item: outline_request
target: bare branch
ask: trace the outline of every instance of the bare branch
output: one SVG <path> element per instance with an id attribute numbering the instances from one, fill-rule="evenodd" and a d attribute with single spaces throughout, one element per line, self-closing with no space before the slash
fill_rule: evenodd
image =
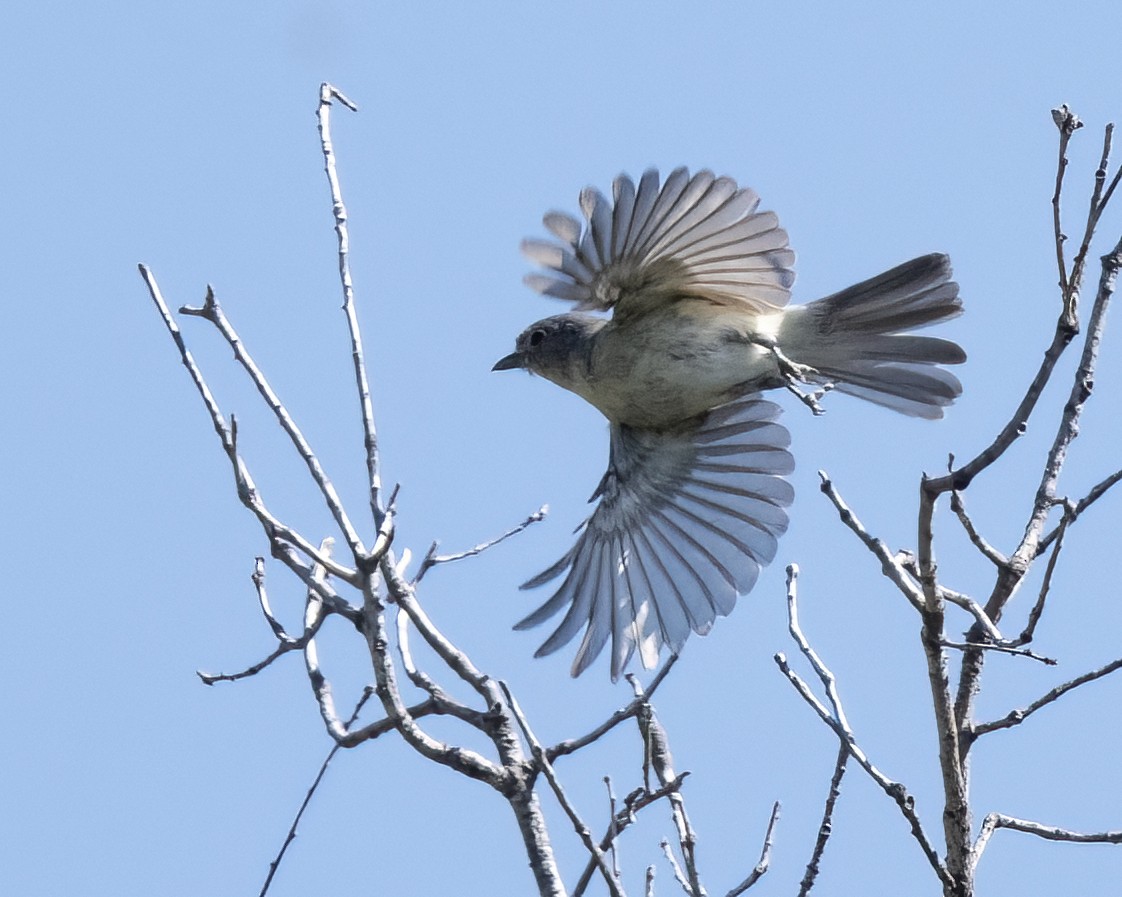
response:
<path id="1" fill-rule="evenodd" d="M 484 782 L 502 793 L 508 793 L 512 775 L 509 770 L 492 762 L 475 751 L 445 744 L 424 731 L 410 715 L 400 693 L 395 669 L 390 657 L 385 616 L 385 601 L 378 593 L 372 578 L 368 577 L 364 584 L 363 629 L 375 674 L 376 692 L 387 716 L 393 721 L 406 743 L 424 757 L 434 762 L 447 766 L 464 775 Z M 388 583 L 390 575 L 394 575 L 391 553 L 387 552 L 379 566 Z"/>
<path id="2" fill-rule="evenodd" d="M 254 572 L 251 577 L 255 587 L 262 612 L 279 644 L 267 657 L 236 673 L 209 674 L 198 670 L 196 673 L 204 684 L 212 685 L 220 681 L 235 681 L 256 675 L 285 654 L 304 648 L 309 638 L 313 637 L 326 619 L 326 614 L 320 616 L 316 621 L 314 630 L 306 631 L 298 638 L 291 637 L 273 614 L 265 586 L 265 571 L 264 558 L 256 557 Z"/>
<path id="3" fill-rule="evenodd" d="M 548 505 L 544 505 L 519 524 L 497 537 L 477 545 L 470 549 L 449 555 L 436 555 L 439 543 L 434 541 L 429 549 L 412 581 L 413 586 L 419 583 L 429 569 L 440 564 L 455 562 L 469 557 L 476 556 L 511 537 L 520 533 L 533 524 L 542 521 L 548 512 Z"/>
<path id="4" fill-rule="evenodd" d="M 1122 266 L 1122 239 L 1111 252 L 1103 257 L 1100 283 L 1088 325 L 1087 334 L 1077 371 L 1052 446 L 1049 451 L 1037 492 L 1031 517 L 1021 544 L 1014 556 L 1026 562 L 1034 558 L 1047 516 L 1057 503 L 1057 483 L 1067 456 L 1068 449 L 1078 433 L 1083 407 L 1091 395 L 1107 307 L 1113 294 L 1119 270 Z M 990 615 L 996 622 L 997 617 L 990 608 Z M 1077 289 L 1078 284 L 1073 283 L 1073 289 Z"/>
<path id="5" fill-rule="evenodd" d="M 281 641 L 287 641 L 291 640 L 282 626 L 272 612 L 265 586 L 265 565 L 263 557 L 258 556 L 255 560 L 255 568 L 251 578 L 258 596 L 261 610 L 276 638 Z"/>
<path id="6" fill-rule="evenodd" d="M 846 721 L 839 694 L 834 686 L 836 679 L 815 652 L 807 645 L 806 653 L 820 679 L 826 687 L 835 710 L 831 712 L 813 693 L 808 686 L 790 667 L 784 654 L 778 652 L 774 657 L 775 662 L 800 695 L 835 733 L 848 752 L 866 772 L 897 804 L 901 812 L 911 825 L 912 834 L 943 884 L 950 887 L 954 882 L 925 833 L 914 807 L 914 799 L 902 784 L 891 780 L 878 769 L 859 746 L 853 732 Z M 794 638 L 802 650 L 805 642 L 797 618 L 797 594 L 793 587 L 797 576 L 797 568 L 789 570 L 788 601 L 789 624 Z"/>
<path id="7" fill-rule="evenodd" d="M 1099 220 L 1118 182 L 1117 173 L 1104 198 L 1103 189 L 1108 169 L 1114 126 L 1109 122 L 1104 129 L 1103 147 L 1099 165 L 1095 173 L 1094 186 L 1089 204 L 1088 212 L 1083 239 L 1079 250 L 1073 262 L 1071 282 L 1075 287 L 1075 293 L 1070 297 L 1065 297 L 1072 310 L 1072 317 L 1077 327 L 1078 322 L 1074 315 L 1077 310 L 1078 288 L 1082 281 L 1084 267 L 1091 242 Z"/>
<path id="8" fill-rule="evenodd" d="M 337 741 L 337 745 L 342 748 L 353 748 L 366 741 L 373 740 L 398 728 L 396 722 L 388 717 L 383 717 L 364 726 L 357 730 L 349 730 L 346 735 Z M 430 698 L 408 707 L 407 712 L 410 718 L 415 719 L 436 715 L 444 715 L 444 710 L 437 702 Z M 367 686 L 367 691 L 374 693 L 374 686 Z"/>
<path id="9" fill-rule="evenodd" d="M 991 444 L 984 449 L 971 461 L 942 477 L 927 481 L 924 487 L 934 493 L 965 489 L 977 475 L 997 460 L 1027 428 L 1029 418 L 1053 371 L 1056 363 L 1079 329 L 1077 309 L 1084 271 L 1085 258 L 1101 213 L 1112 195 L 1122 172 L 1117 173 L 1106 193 L 1102 192 L 1110 154 L 1112 127 L 1108 127 L 1104 136 L 1103 154 L 1098 168 L 1083 240 L 1070 274 L 1066 270 L 1063 248 L 1065 238 L 1061 224 L 1060 195 L 1067 162 L 1066 153 L 1070 137 L 1083 124 L 1065 104 L 1051 112 L 1060 134 L 1056 185 L 1053 197 L 1053 223 L 1063 305 L 1051 343 L 1024 397 L 1008 422 Z"/>
<path id="10" fill-rule="evenodd" d="M 960 607 L 968 611 L 974 618 L 982 632 L 995 643 L 1003 644 L 1005 640 L 999 630 L 989 618 L 980 604 L 968 596 L 940 585 L 937 588 L 938 597 L 942 600 Z"/>
<path id="11" fill-rule="evenodd" d="M 1062 233 L 1061 212 L 1061 197 L 1063 180 L 1068 163 L 1066 152 L 1071 136 L 1076 129 L 1083 127 L 1082 123 L 1065 103 L 1061 107 L 1052 110 L 1052 115 L 1060 133 L 1058 162 L 1053 199 L 1052 197 L 1054 233 L 1061 289 L 1066 301 L 1069 294 L 1069 282 L 1063 247 L 1067 237 Z M 1071 319 L 1074 324 L 1074 314 Z"/>
<path id="12" fill-rule="evenodd" d="M 957 490 L 951 492 L 951 508 L 958 518 L 970 540 L 983 556 L 999 567 L 1003 567 L 1008 563 L 1008 559 L 985 540 L 975 528 L 964 507 L 961 493 Z"/>
<path id="13" fill-rule="evenodd" d="M 843 500 L 825 471 L 820 470 L 821 490 L 836 508 L 842 521 L 865 545 L 868 550 L 881 562 L 882 572 L 893 582 L 915 609 L 923 610 L 923 593 L 911 579 L 902 565 L 883 541 L 870 535 L 861 522 Z"/>
<path id="14" fill-rule="evenodd" d="M 318 647 L 314 636 L 309 636 L 306 640 L 304 651 L 306 671 L 328 732 L 337 742 L 347 734 L 347 727 L 339 720 L 335 707 L 330 683 L 323 674 L 320 668 L 318 656 Z M 318 631 L 324 617 L 324 606 L 315 590 L 309 589 L 307 593 L 304 624 L 304 631 L 309 634 Z M 327 575 L 322 565 L 317 564 L 313 572 L 313 581 L 325 584 Z M 321 541 L 320 552 L 329 557 L 334 540 L 329 537 Z"/>
<path id="15" fill-rule="evenodd" d="M 649 700 L 636 676 L 629 674 L 627 679 L 633 690 L 637 700 L 644 702 L 635 717 L 644 743 L 644 773 L 652 768 L 660 784 L 664 786 L 676 776 L 667 734 L 650 705 Z M 684 799 L 680 791 L 673 791 L 668 797 L 685 866 L 685 874 L 690 886 L 690 893 L 703 897 L 707 893 L 701 882 L 695 854 L 697 838 L 686 810 Z"/>
<path id="16" fill-rule="evenodd" d="M 780 816 L 780 804 L 777 800 L 773 805 L 772 811 L 766 831 L 760 857 L 756 865 L 746 879 L 727 893 L 726 897 L 737 897 L 756 884 L 769 869 L 774 830 Z"/>
<path id="17" fill-rule="evenodd" d="M 237 452 L 237 419 L 231 418 L 231 424 L 227 425 L 215 399 L 192 356 L 150 270 L 141 264 L 139 269 L 155 305 L 180 353 L 182 362 L 187 369 L 211 418 L 213 427 L 232 466 L 238 496 L 243 505 L 255 515 L 270 541 L 274 555 L 278 548 L 278 542 L 287 542 L 318 563 L 323 564 L 330 573 L 351 584 L 357 584 L 357 573 L 321 555 L 309 541 L 271 515 L 263 502 L 244 461 Z"/>
<path id="18" fill-rule="evenodd" d="M 1073 689 L 1108 675 L 1122 668 L 1122 657 L 1095 670 L 1091 671 L 1057 686 L 1026 707 L 1014 710 L 998 720 L 975 724 L 966 731 L 972 739 L 988 733 L 1018 725 L 1038 710 L 1055 701 Z"/>
<path id="19" fill-rule="evenodd" d="M 649 701 L 677 660 L 677 655 L 671 655 L 649 684 L 643 697 L 637 697 L 624 707 L 616 711 L 605 721 L 583 736 L 561 742 L 547 749 L 546 753 L 551 761 L 559 757 L 573 753 L 597 740 L 625 720 L 635 717 Z"/>
<path id="20" fill-rule="evenodd" d="M 1101 843 L 1122 844 L 1122 831 L 1106 831 L 1095 833 L 1082 833 L 996 813 L 991 813 L 986 816 L 972 851 L 972 860 L 975 868 L 994 831 L 1000 827 L 1032 834 L 1047 840 L 1080 843 Z"/>
<path id="21" fill-rule="evenodd" d="M 839 746 L 839 751 L 813 852 L 800 885 L 798 897 L 807 897 L 818 876 L 821 858 L 832 832 L 832 817 L 837 800 L 840 795 L 840 788 L 850 754 L 847 744 L 843 742 Z"/>
<path id="22" fill-rule="evenodd" d="M 1056 536 L 1055 547 L 1048 559 L 1042 583 L 1036 600 L 1028 616 L 1025 627 L 1019 637 L 1009 644 L 1016 645 L 1026 644 L 1032 641 L 1036 627 L 1042 614 L 1046 600 L 1049 594 L 1053 577 L 1063 545 L 1068 526 L 1074 519 L 1074 504 L 1065 501 L 1065 512 L 1056 530 Z"/>
<path id="23" fill-rule="evenodd" d="M 681 887 L 687 897 L 700 897 L 692 888 L 683 870 L 677 860 L 671 848 L 670 843 L 667 839 L 660 840 L 660 847 L 670 866 L 675 879 Z"/>
<path id="24" fill-rule="evenodd" d="M 1102 258 L 1102 273 L 1090 317 L 1079 363 L 1057 432 L 1045 463 L 1031 513 L 1020 544 L 1011 557 L 1009 567 L 999 572 L 995 586 L 985 607 L 987 615 L 998 624 L 1005 606 L 1015 593 L 1036 556 L 1048 515 L 1057 504 L 1057 483 L 1067 457 L 1068 448 L 1078 432 L 1083 406 L 1091 394 L 1106 315 L 1122 263 L 1122 239 Z M 972 708 L 984 662 L 984 651 L 967 651 L 963 658 L 955 707 L 956 718 L 963 723 L 971 718 Z M 1078 290 L 1079 284 L 1073 281 L 1072 290 Z"/>
<path id="25" fill-rule="evenodd" d="M 1037 654 L 1031 650 L 1010 646 L 1012 645 L 987 642 L 957 642 L 943 638 L 938 641 L 941 647 L 964 651 L 973 650 L 998 652 L 1014 656 L 1019 656 L 1036 661 L 1049 666 L 1054 666 L 1058 664 L 1057 659 Z"/>
<path id="26" fill-rule="evenodd" d="M 944 590 L 938 585 L 934 540 L 934 516 L 939 493 L 927 490 L 925 475 L 921 480 L 917 525 L 917 570 L 924 597 L 920 638 L 926 664 L 938 745 L 938 757 L 943 789 L 943 829 L 946 848 L 946 870 L 951 881 L 968 882 L 971 823 L 967 774 L 951 690 L 946 652 L 943 646 L 946 638 Z"/>
<path id="27" fill-rule="evenodd" d="M 787 601 L 789 632 L 801 651 L 807 658 L 823 685 L 831 705 L 833 718 L 848 732 L 849 728 L 836 686 L 836 678 L 810 645 L 803 633 L 799 622 L 797 598 L 797 585 L 799 569 L 795 563 L 786 567 Z"/>
<path id="28" fill-rule="evenodd" d="M 439 709 L 440 713 L 453 716 L 484 732 L 489 732 L 488 715 L 472 708 L 454 699 L 434 680 L 416 666 L 411 652 L 409 630 L 409 617 L 399 606 L 395 617 L 398 649 L 406 673 L 412 683 L 429 694 L 431 700 Z"/>
<path id="29" fill-rule="evenodd" d="M 314 590 L 330 611 L 348 620 L 357 628 L 361 628 L 362 622 L 361 610 L 353 606 L 338 594 L 329 583 L 316 581 L 312 575 L 317 562 L 307 563 L 297 555 L 296 547 L 281 538 L 271 540 L 271 555 L 287 566 L 307 588 Z"/>
<path id="30" fill-rule="evenodd" d="M 617 878 L 608 866 L 603 853 L 598 844 L 592 839 L 590 831 L 569 800 L 541 744 L 531 730 L 525 717 L 505 681 L 499 683 L 507 703 L 531 749 L 534 758 L 583 844 L 593 858 L 613 897 L 623 897 L 623 892 Z"/>
<path id="31" fill-rule="evenodd" d="M 354 292 L 349 263 L 349 242 L 348 219 L 337 171 L 330 126 L 330 114 L 332 102 L 337 99 L 350 110 L 357 111 L 357 107 L 332 85 L 325 82 L 321 86 L 317 111 L 317 117 L 326 174 L 330 189 L 338 246 L 339 271 L 343 296 L 343 310 L 346 317 L 351 343 L 351 351 L 362 417 L 369 489 L 369 500 L 376 527 L 381 528 L 384 520 L 380 497 L 381 485 L 378 456 L 378 442 L 362 340 L 354 299 Z"/>
<path id="32" fill-rule="evenodd" d="M 377 566 L 392 545 L 395 535 L 396 502 L 401 484 L 396 484 L 391 491 L 389 502 L 381 521 L 378 527 L 374 544 L 369 553 L 364 559 L 364 565 L 371 569 Z"/>
<path id="33" fill-rule="evenodd" d="M 1071 510 L 1069 523 L 1074 522 L 1085 510 L 1099 499 L 1112 487 L 1122 480 L 1122 468 L 1098 483 L 1090 490 L 1086 496 L 1075 503 Z M 1037 556 L 1043 553 L 1059 535 L 1060 524 L 1040 539 L 1037 549 Z"/>
<path id="34" fill-rule="evenodd" d="M 203 306 L 199 308 L 184 306 L 180 308 L 180 314 L 201 317 L 213 324 L 232 349 L 236 360 L 244 369 L 289 438 L 319 488 L 327 506 L 356 558 L 366 553 L 362 541 L 350 520 L 334 487 L 303 433 L 256 363 L 217 301 L 213 289 L 208 286 Z"/>
<path id="35" fill-rule="evenodd" d="M 405 580 L 396 566 L 391 552 L 387 552 L 380 562 L 380 569 L 393 600 L 407 615 L 422 637 L 448 667 L 472 687 L 492 705 L 496 703 L 498 697 L 493 680 L 475 667 L 466 653 L 458 648 L 440 632 L 416 599 L 416 593 L 412 585 Z"/>
<path id="36" fill-rule="evenodd" d="M 337 742 L 329 751 L 305 796 L 295 816 L 282 845 L 276 857 L 270 864 L 266 879 L 260 892 L 259 897 L 265 896 L 289 846 L 296 838 L 298 825 L 314 794 L 324 777 L 331 762 L 342 745 Z M 373 693 L 373 688 L 367 687 L 360 698 L 346 724 L 348 728 L 357 718 L 365 704 Z"/>
<path id="37" fill-rule="evenodd" d="M 620 879 L 621 873 L 619 858 L 619 850 L 616 825 L 616 798 L 612 788 L 610 776 L 604 776 L 603 781 L 606 788 L 609 805 L 609 834 L 610 840 L 608 850 L 610 851 L 612 866 L 612 872 L 616 879 Z"/>
<path id="38" fill-rule="evenodd" d="M 902 814 L 910 824 L 913 835 L 944 886 L 949 886 L 954 883 L 923 830 L 922 825 L 914 808 L 914 799 L 903 785 L 888 778 L 874 765 L 857 743 L 853 733 L 841 725 L 811 691 L 809 687 L 790 667 L 784 654 L 778 652 L 773 658 L 781 672 L 785 675 L 800 695 L 845 744 L 849 753 L 886 794 L 897 804 Z"/>
<path id="39" fill-rule="evenodd" d="M 599 843 L 601 851 L 607 851 L 615 845 L 623 831 L 636 821 L 638 813 L 643 809 L 680 790 L 681 786 L 689 772 L 683 772 L 663 786 L 653 791 L 642 788 L 625 797 L 624 806 L 617 811 L 609 823 L 608 830 Z M 583 897 L 597 868 L 596 860 L 590 859 L 572 892 L 571 897 Z"/>

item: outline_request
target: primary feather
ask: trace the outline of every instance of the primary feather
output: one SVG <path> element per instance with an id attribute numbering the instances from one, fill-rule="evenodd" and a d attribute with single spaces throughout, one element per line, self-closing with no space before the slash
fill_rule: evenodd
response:
<path id="1" fill-rule="evenodd" d="M 527 275 L 525 283 L 543 294 L 575 302 L 579 310 L 608 310 L 644 294 L 684 294 L 722 303 L 733 303 L 758 312 L 772 311 L 786 304 L 794 278 L 794 255 L 774 213 L 756 211 L 760 199 L 755 192 L 704 170 L 691 177 L 685 168 L 674 169 L 659 190 L 657 170 L 647 170 L 637 186 L 624 174 L 613 183 L 614 204 L 591 186 L 580 193 L 580 205 L 587 223 L 583 230 L 577 219 L 560 212 L 548 212 L 543 223 L 561 242 L 525 239 L 522 251 L 551 272 Z"/>
<path id="2" fill-rule="evenodd" d="M 690 632 L 707 633 L 717 616 L 731 613 L 738 596 L 752 589 L 761 566 L 770 562 L 787 524 L 786 508 L 793 499 L 793 489 L 782 477 L 793 469 L 788 432 L 776 422 L 780 408 L 754 395 L 714 410 L 699 424 L 674 433 L 612 426 L 609 468 L 594 496 L 599 505 L 583 526 L 576 545 L 561 560 L 522 586 L 531 589 L 566 574 L 558 590 L 540 607 L 517 624 L 518 630 L 533 627 L 567 608 L 561 623 L 536 653 L 540 656 L 557 650 L 584 628 L 585 633 L 572 666 L 573 676 L 585 670 L 610 638 L 612 678 L 617 678 L 637 648 L 646 665 L 652 665 L 663 645 L 678 653 Z"/>

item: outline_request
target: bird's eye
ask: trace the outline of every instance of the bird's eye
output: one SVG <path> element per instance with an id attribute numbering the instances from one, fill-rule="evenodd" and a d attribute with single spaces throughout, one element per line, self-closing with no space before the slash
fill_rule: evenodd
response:
<path id="1" fill-rule="evenodd" d="M 529 335 L 529 344 L 532 348 L 538 346 L 544 339 L 546 334 L 543 329 L 536 329 Z"/>

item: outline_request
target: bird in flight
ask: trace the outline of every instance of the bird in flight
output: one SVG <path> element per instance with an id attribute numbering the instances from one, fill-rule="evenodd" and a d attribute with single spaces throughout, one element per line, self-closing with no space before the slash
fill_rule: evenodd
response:
<path id="1" fill-rule="evenodd" d="M 549 600 L 515 626 L 524 630 L 565 612 L 535 656 L 553 653 L 584 630 L 571 671 L 577 677 L 611 642 L 611 677 L 616 680 L 637 651 L 645 668 L 653 668 L 663 648 L 677 655 L 691 632 L 703 635 L 752 588 L 786 528 L 793 489 L 783 477 L 794 469 L 787 430 L 777 422 L 781 408 L 760 396 L 764 390 L 786 387 L 817 411 L 821 392 L 805 393 L 800 384 L 836 389 L 911 416 L 936 419 L 961 392 L 959 380 L 939 365 L 962 363 L 966 355 L 955 342 L 912 332 L 956 316 L 963 311 L 947 255 L 929 254 L 807 305 L 788 306 L 795 256 L 774 212 L 758 210 L 759 196 L 729 178 L 677 168 L 663 182 L 652 168 L 636 182 L 624 174 L 614 180 L 611 201 L 591 186 L 579 194 L 584 222 L 564 212 L 550 212 L 542 219 L 553 240 L 524 240 L 522 250 L 545 271 L 527 275 L 526 283 L 541 293 L 574 303 L 574 311 L 537 321 L 517 337 L 515 351 L 494 364 L 494 370 L 527 369 L 581 396 L 603 413 L 610 423 L 610 464 L 591 500 L 599 502 L 563 558 L 521 586 L 531 589 L 562 578 Z"/>

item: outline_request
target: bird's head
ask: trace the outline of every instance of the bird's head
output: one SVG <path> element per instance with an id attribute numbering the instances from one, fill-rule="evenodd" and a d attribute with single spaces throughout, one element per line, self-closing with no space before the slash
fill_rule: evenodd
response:
<path id="1" fill-rule="evenodd" d="M 565 388 L 580 392 L 575 387 L 587 377 L 588 361 L 594 335 L 606 325 L 606 319 L 584 314 L 563 314 L 541 320 L 526 328 L 517 338 L 515 351 L 499 360 L 493 367 L 494 371 L 521 369 L 540 375 Z"/>

